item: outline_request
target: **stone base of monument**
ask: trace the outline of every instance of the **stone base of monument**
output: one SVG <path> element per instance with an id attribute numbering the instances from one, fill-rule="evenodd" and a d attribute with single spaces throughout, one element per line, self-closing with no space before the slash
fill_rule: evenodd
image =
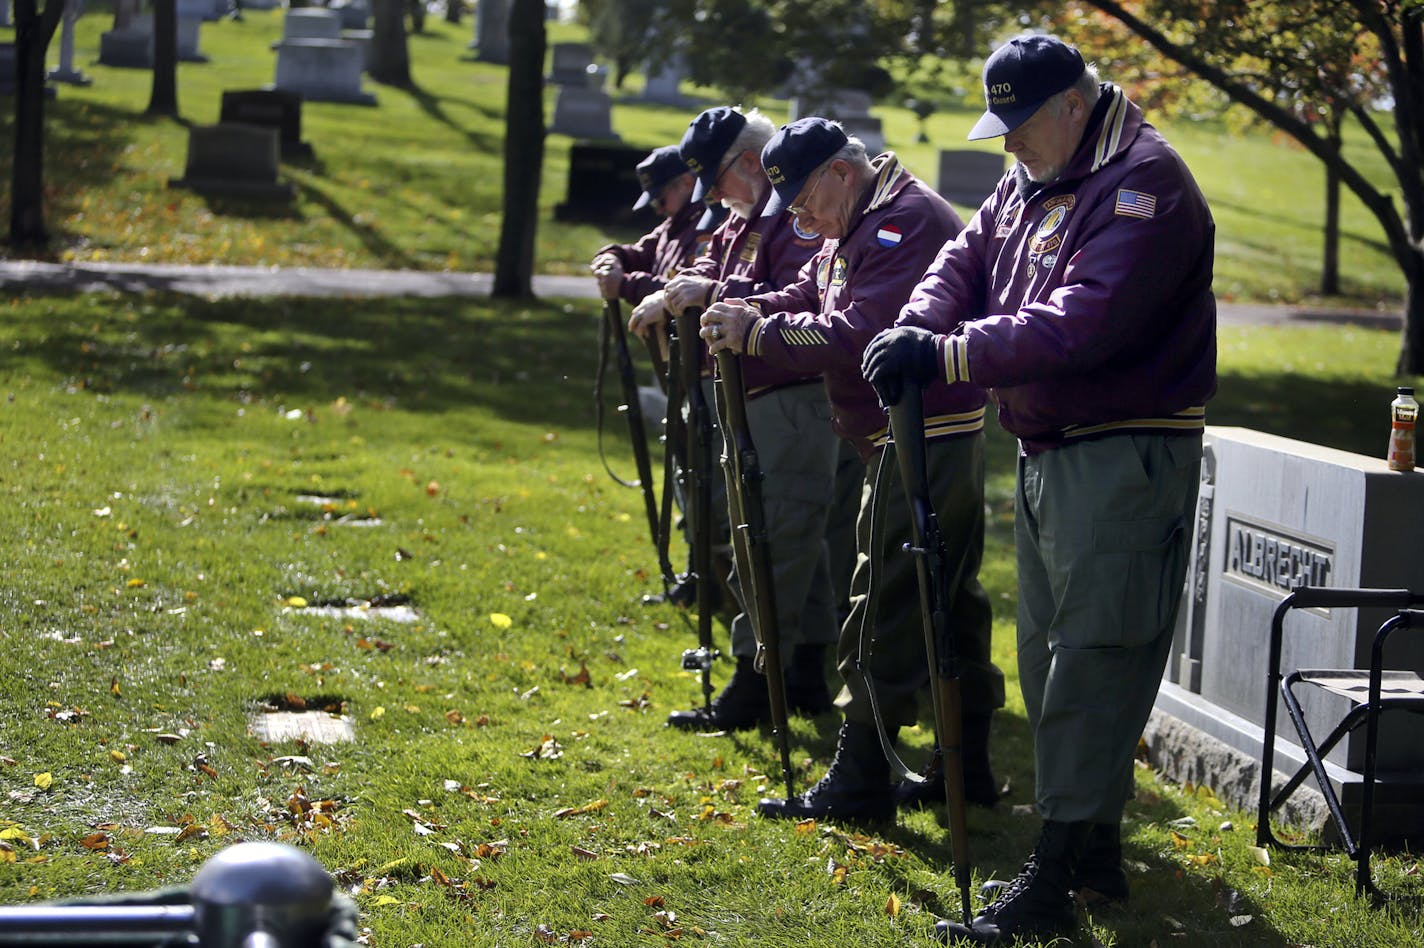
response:
<path id="1" fill-rule="evenodd" d="M 278 181 L 279 159 L 279 134 L 276 128 L 236 123 L 221 123 L 214 126 L 191 126 L 187 161 L 183 177 L 169 180 L 169 187 L 190 189 L 201 194 L 262 200 L 290 201 L 294 196 L 292 184 Z"/>
<path id="2" fill-rule="evenodd" d="M 93 79 L 79 69 L 65 69 L 61 67 L 53 67 L 46 75 L 47 81 L 76 85 L 86 86 L 92 84 Z"/>
<path id="3" fill-rule="evenodd" d="M 1206 767 L 1188 763 L 1195 758 L 1189 750 L 1164 752 L 1164 772 L 1212 787 L 1222 799 L 1255 811 L 1264 731 L 1271 618 L 1276 607 L 1295 586 L 1424 589 L 1424 473 L 1392 473 L 1381 458 L 1361 456 L 1246 429 L 1209 427 L 1188 581 L 1166 677 L 1155 710 L 1178 723 L 1159 732 L 1176 736 L 1164 746 L 1190 747 L 1195 738 L 1224 745 L 1245 759 L 1238 767 Z M 1424 718 L 1396 713 L 1382 716 L 1377 761 L 1379 780 L 1375 825 L 1395 838 L 1424 842 Z M 1388 610 L 1335 608 L 1292 611 L 1284 624 L 1281 670 L 1368 667 L 1371 643 Z M 1344 738 L 1326 758 L 1327 775 L 1346 808 L 1358 813 L 1365 746 L 1363 727 Z M 1308 688 L 1301 699 L 1308 726 L 1316 736 L 1329 732 L 1351 706 L 1344 698 Z M 1305 760 L 1288 715 L 1278 712 L 1275 787 Z M 1424 669 L 1424 636 L 1397 635 L 1390 642 L 1384 661 L 1389 668 Z M 1381 391 L 1381 455 L 1386 441 L 1388 392 Z M 1323 828 L 1323 814 L 1301 821 Z M 1315 785 L 1310 777 L 1297 795 Z"/>
<path id="4" fill-rule="evenodd" d="M 342 40 L 307 39 L 281 42 L 277 48 L 276 76 L 274 88 L 299 94 L 306 100 L 368 105 L 376 105 L 376 97 L 361 90 L 364 56 L 362 49 L 353 43 Z"/>
<path id="5" fill-rule="evenodd" d="M 133 29 L 107 31 L 100 36 L 99 64 L 114 67 L 151 69 L 153 64 L 153 36 L 151 32 Z"/>

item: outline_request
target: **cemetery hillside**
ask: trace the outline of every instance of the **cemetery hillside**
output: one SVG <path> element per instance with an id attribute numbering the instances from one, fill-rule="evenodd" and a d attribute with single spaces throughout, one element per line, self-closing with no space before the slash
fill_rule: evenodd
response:
<path id="1" fill-rule="evenodd" d="M 900 810 L 891 824 L 766 820 L 757 799 L 786 792 L 771 728 L 708 735 L 666 727 L 668 713 L 702 703 L 701 677 L 679 659 L 698 644 L 696 611 L 643 598 L 663 590 L 641 493 L 616 482 L 636 475 L 615 369 L 604 369 L 590 258 L 606 242 L 636 240 L 656 219 L 569 208 L 579 145 L 618 146 L 637 156 L 680 139 L 690 120 L 725 94 L 683 79 L 671 104 L 641 72 L 584 86 L 582 122 L 607 98 L 607 136 L 556 122 L 565 85 L 547 82 L 534 273 L 588 279 L 586 292 L 565 296 L 272 295 L 258 270 L 244 293 L 179 293 L 108 270 L 110 289 L 86 292 L 8 279 L 22 261 L 97 268 L 179 264 L 409 271 L 460 278 L 494 271 L 502 223 L 507 66 L 479 58 L 472 10 L 450 24 L 441 3 L 408 38 L 410 85 L 378 83 L 366 72 L 360 27 L 243 1 L 241 19 L 179 15 L 178 118 L 147 115 L 154 71 L 111 61 L 145 53 L 142 25 L 116 29 L 113 4 L 92 0 L 49 44 L 88 84 L 56 82 L 44 105 L 44 248 L 0 248 L 0 533 L 9 545 L 0 611 L 0 944 L 8 909 L 184 891 L 215 856 L 244 841 L 285 843 L 316 859 L 351 914 L 350 942 L 374 946 L 689 945 L 783 947 L 935 945 L 935 922 L 960 911 L 944 807 Z M 1142 740 L 1122 832 L 1130 902 L 1080 907 L 1078 946 L 1393 948 L 1424 943 L 1420 732 L 1385 716 L 1372 897 L 1356 895 L 1356 871 L 1307 774 L 1296 806 L 1271 821 L 1282 841 L 1326 846 L 1302 853 L 1260 844 L 1250 760 L 1228 732 L 1259 733 L 1270 614 L 1301 562 L 1353 583 L 1423 584 L 1424 475 L 1385 469 L 1395 388 L 1424 381 L 1395 375 L 1405 283 L 1377 222 L 1348 192 L 1341 198 L 1340 289 L 1319 296 L 1325 180 L 1318 160 L 1257 126 L 1149 113 L 1196 173 L 1216 221 L 1219 373 L 1207 420 L 1220 433 L 1183 630 L 1182 661 L 1162 692 L 1176 702 Z M 1004 797 L 992 808 L 969 808 L 967 838 L 974 884 L 1013 877 L 1038 834 L 1031 738 L 1016 674 L 1015 440 L 990 419 L 985 428 L 987 542 L 980 577 L 993 605 L 994 660 L 1007 676 L 1008 706 L 995 717 L 991 754 Z M 977 61 L 923 120 L 900 97 L 846 99 L 916 176 L 933 185 L 944 161 L 1000 162 L 1000 143 L 964 141 L 982 107 Z M 800 793 L 827 770 L 841 720 L 832 713 L 790 719 L 791 779 Z M 1300 610 L 1301 641 L 1343 643 L 1331 661 L 1363 656 L 1380 617 L 1326 608 Z M 933 753 L 927 701 L 919 724 L 901 731 L 902 753 L 917 767 Z M 0 94 L 0 172 L 14 172 L 15 98 Z M 584 24 L 550 20 L 547 76 L 562 45 L 588 43 Z M 1331 774 L 1359 777 L 1363 730 L 1329 756 Z M 717 618 L 714 686 L 732 674 L 727 621 Z M 1218 750 L 1196 751 L 1170 721 L 1210 732 Z M 746 103 L 785 123 L 793 104 L 767 96 Z M 301 101 L 257 94 L 274 84 L 303 86 Z M 656 487 L 662 493 L 663 444 L 649 437 Z M 1291 645 L 1286 670 L 1326 656 Z M 1344 137 L 1369 168 L 1364 133 Z M 1419 669 L 1418 628 L 1403 657 Z M 978 199 L 953 197 L 967 219 Z"/>

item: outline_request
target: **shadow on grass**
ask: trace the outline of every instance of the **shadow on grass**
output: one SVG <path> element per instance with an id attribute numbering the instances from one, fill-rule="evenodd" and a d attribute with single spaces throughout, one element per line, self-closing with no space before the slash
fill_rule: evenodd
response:
<path id="1" fill-rule="evenodd" d="M 595 415 L 590 400 L 596 363 L 597 322 L 573 318 L 557 306 L 453 299 L 201 299 L 152 294 L 117 299 L 51 296 L 60 314 L 34 327 L 0 363 L 11 367 L 26 359 L 38 359 L 66 377 L 72 386 L 99 393 L 130 392 L 153 398 L 196 392 L 247 403 L 267 400 L 324 404 L 343 398 L 422 412 L 455 412 L 477 404 L 514 423 L 569 429 L 592 428 Z M 77 317 L 64 315 L 65 300 L 72 301 Z M 616 442 L 623 432 L 610 428 Z"/>
<path id="2" fill-rule="evenodd" d="M 1316 235 L 1322 232 L 1319 224 L 1312 221 L 1306 221 L 1280 214 L 1271 213 L 1262 209 L 1268 205 L 1258 204 L 1240 204 L 1213 197 L 1212 205 L 1223 210 L 1228 209 L 1249 217 Z M 1341 229 L 1340 236 L 1342 242 L 1369 249 L 1389 256 L 1392 252 L 1386 241 L 1371 239 L 1359 233 Z M 1270 250 L 1265 246 L 1259 246 L 1263 251 Z"/>

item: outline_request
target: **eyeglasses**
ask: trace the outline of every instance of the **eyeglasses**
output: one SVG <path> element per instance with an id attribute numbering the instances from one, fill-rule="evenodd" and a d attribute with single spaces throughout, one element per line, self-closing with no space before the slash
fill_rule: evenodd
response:
<path id="1" fill-rule="evenodd" d="M 719 192 L 721 187 L 721 182 L 727 174 L 746 151 L 746 148 L 732 157 L 722 168 L 717 175 L 712 186 L 706 190 L 709 195 L 713 192 Z"/>
<path id="2" fill-rule="evenodd" d="M 786 211 L 790 214 L 799 218 L 808 212 L 808 206 L 813 196 L 826 172 L 830 168 L 828 163 L 818 175 L 815 182 L 803 201 L 799 204 L 786 206 Z"/>

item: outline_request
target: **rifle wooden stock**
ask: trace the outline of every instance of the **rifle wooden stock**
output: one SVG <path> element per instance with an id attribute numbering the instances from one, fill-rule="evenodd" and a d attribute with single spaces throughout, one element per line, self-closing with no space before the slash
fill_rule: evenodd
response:
<path id="1" fill-rule="evenodd" d="M 630 354 L 619 302 L 615 299 L 604 300 L 604 316 L 610 336 L 614 340 L 616 357 L 624 403 L 621 407 L 627 420 L 639 484 L 642 493 L 651 541 L 658 555 L 665 585 L 670 585 L 673 580 L 671 563 L 666 554 L 666 545 L 660 542 L 660 529 L 658 505 L 654 492 L 652 471 L 645 426 L 632 359 Z"/>
<path id="2" fill-rule="evenodd" d="M 748 420 L 740 356 L 727 349 L 716 354 L 718 406 L 725 448 L 721 459 L 726 482 L 734 553 L 747 613 L 751 620 L 758 644 L 758 668 L 766 675 L 772 724 L 775 732 L 788 799 L 794 796 L 790 755 L 789 720 L 774 580 L 761 486 L 764 477 Z"/>
<path id="3" fill-rule="evenodd" d="M 898 403 L 890 408 L 890 419 L 898 465 L 911 516 L 912 551 L 915 555 L 923 628 L 931 675 L 931 691 L 938 747 L 942 758 L 952 856 L 965 926 L 971 923 L 970 895 L 971 877 L 967 833 L 967 818 L 962 755 L 962 712 L 961 689 L 952 633 L 948 623 L 949 604 L 959 578 L 946 573 L 946 551 L 929 492 L 925 447 L 922 392 L 917 386 L 907 385 Z"/>
<path id="4" fill-rule="evenodd" d="M 711 477 L 712 429 L 711 416 L 700 384 L 703 350 L 698 333 L 700 310 L 688 309 L 675 318 L 676 345 L 683 389 L 687 405 L 687 416 L 684 428 L 684 453 L 685 501 L 692 553 L 692 570 L 697 582 L 698 640 L 703 659 L 700 666 L 705 708 L 711 706 L 712 688 L 710 672 L 711 656 L 715 654 L 712 639 L 712 596 L 718 579 L 712 575 Z"/>

